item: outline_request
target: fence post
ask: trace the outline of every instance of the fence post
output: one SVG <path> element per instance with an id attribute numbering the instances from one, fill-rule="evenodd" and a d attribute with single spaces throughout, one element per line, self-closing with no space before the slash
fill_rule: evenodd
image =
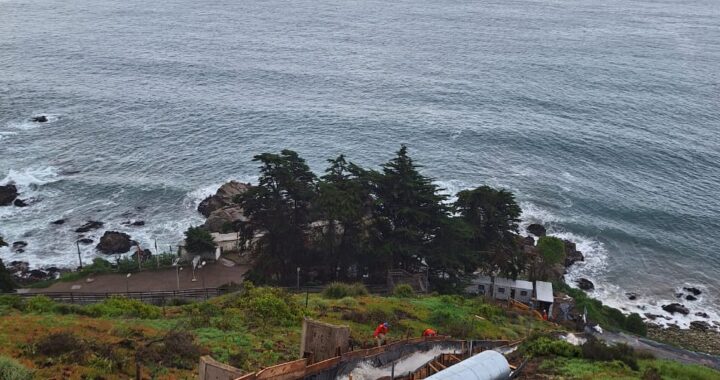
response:
<path id="1" fill-rule="evenodd" d="M 72 303 L 74 303 L 74 297 L 73 292 L 70 292 L 71 302 Z"/>

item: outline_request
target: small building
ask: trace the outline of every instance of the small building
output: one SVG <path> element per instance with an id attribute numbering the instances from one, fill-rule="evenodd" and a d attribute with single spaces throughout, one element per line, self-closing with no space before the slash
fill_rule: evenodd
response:
<path id="1" fill-rule="evenodd" d="M 481 275 L 476 273 L 474 277 L 466 288 L 466 292 L 470 294 L 474 294 L 482 296 L 490 296 L 492 292 L 493 281 L 490 276 Z"/>
<path id="2" fill-rule="evenodd" d="M 494 282 L 493 289 L 493 298 L 500 300 L 507 300 L 511 298 L 511 293 L 513 286 L 514 288 L 515 281 L 510 279 L 500 277 L 496 277 Z"/>
<path id="3" fill-rule="evenodd" d="M 552 284 L 548 282 L 540 281 L 536 281 L 535 293 L 535 297 L 538 303 L 537 307 L 541 310 L 546 311 L 548 315 L 552 315 L 552 308 L 554 301 L 553 291 Z"/>
<path id="4" fill-rule="evenodd" d="M 513 299 L 517 300 L 524 303 L 529 303 L 531 300 L 533 292 L 533 283 L 529 281 L 523 280 L 516 280 L 512 289 L 511 295 Z"/>
<path id="5" fill-rule="evenodd" d="M 240 245 L 241 240 L 237 232 L 223 234 L 219 233 L 211 233 L 214 240 L 223 255 L 224 254 L 240 251 Z"/>

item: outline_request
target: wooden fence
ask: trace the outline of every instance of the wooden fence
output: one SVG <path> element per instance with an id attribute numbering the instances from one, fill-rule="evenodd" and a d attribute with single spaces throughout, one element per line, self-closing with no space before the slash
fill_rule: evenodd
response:
<path id="1" fill-rule="evenodd" d="M 17 293 L 18 296 L 27 298 L 41 295 L 49 298 L 57 302 L 79 304 L 90 304 L 100 302 L 108 298 L 115 296 L 119 296 L 139 300 L 143 302 L 159 305 L 164 305 L 174 300 L 191 301 L 206 300 L 226 293 L 227 291 L 217 288 L 206 288 L 202 289 L 195 289 L 172 291 L 130 292 L 106 292 L 100 293 L 78 292 L 49 292 Z"/>

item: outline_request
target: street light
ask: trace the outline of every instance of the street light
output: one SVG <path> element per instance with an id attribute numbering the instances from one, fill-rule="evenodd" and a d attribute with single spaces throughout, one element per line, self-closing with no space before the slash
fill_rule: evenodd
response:
<path id="1" fill-rule="evenodd" d="M 129 294 L 129 278 L 131 277 L 131 273 L 128 273 L 126 276 L 126 293 Z"/>
<path id="2" fill-rule="evenodd" d="M 301 268 L 299 267 L 298 266 L 296 270 L 297 272 L 297 284 L 296 286 L 298 291 L 300 288 L 300 274 Z"/>

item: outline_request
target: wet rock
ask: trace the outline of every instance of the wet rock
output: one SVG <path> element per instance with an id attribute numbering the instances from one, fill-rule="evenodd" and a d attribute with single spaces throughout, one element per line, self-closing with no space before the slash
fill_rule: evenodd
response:
<path id="1" fill-rule="evenodd" d="M 527 227 L 527 231 L 532 234 L 536 236 L 541 237 L 546 235 L 546 228 L 543 226 L 539 224 L 531 224 Z"/>
<path id="2" fill-rule="evenodd" d="M 685 287 L 682 289 L 690 293 L 691 293 L 695 296 L 697 296 L 701 294 L 702 292 L 698 289 L 694 287 Z"/>
<path id="3" fill-rule="evenodd" d="M 29 269 L 29 263 L 24 261 L 11 261 L 8 267 L 7 267 L 10 272 L 14 274 L 27 272 Z"/>
<path id="4" fill-rule="evenodd" d="M 25 201 L 18 198 L 16 199 L 15 199 L 13 204 L 17 207 L 27 207 L 28 205 L 29 204 Z"/>
<path id="5" fill-rule="evenodd" d="M 12 249 L 17 253 L 22 253 L 24 252 L 24 248 L 27 247 L 28 243 L 24 241 L 17 241 L 12 243 Z"/>
<path id="6" fill-rule="evenodd" d="M 208 217 L 215 211 L 225 207 L 235 205 L 234 198 L 239 195 L 244 193 L 250 188 L 250 184 L 245 184 L 235 181 L 231 181 L 224 184 L 217 190 L 216 194 L 205 199 L 198 205 L 198 210 L 203 216 Z"/>
<path id="7" fill-rule="evenodd" d="M 675 297 L 677 298 L 681 298 L 683 297 L 683 293 L 675 293 Z"/>
<path id="8" fill-rule="evenodd" d="M 689 311 L 685 306 L 678 303 L 670 303 L 672 304 L 662 306 L 662 309 L 672 314 L 677 313 L 685 315 L 689 314 Z"/>
<path id="9" fill-rule="evenodd" d="M 116 254 L 125 253 L 129 251 L 133 243 L 129 235 L 121 232 L 113 231 L 106 231 L 100 240 L 100 241 L 96 247 L 97 250 L 105 254 Z"/>
<path id="10" fill-rule="evenodd" d="M 131 221 L 127 221 L 122 223 L 123 225 L 134 226 L 144 226 L 145 224 L 145 222 L 141 220 L 136 220 L 138 221 L 133 220 Z"/>
<path id="11" fill-rule="evenodd" d="M 585 278 L 581 278 L 577 280 L 576 281 L 576 282 L 579 288 L 583 290 L 589 291 L 594 289 L 594 284 L 589 280 Z"/>
<path id="12" fill-rule="evenodd" d="M 77 241 L 81 244 L 87 245 L 93 243 L 93 239 L 87 238 L 82 238 Z"/>
<path id="13" fill-rule="evenodd" d="M 695 296 L 691 295 L 687 295 L 685 298 L 686 300 L 691 301 L 695 301 L 698 299 Z"/>
<path id="14" fill-rule="evenodd" d="M 18 195 L 17 187 L 13 184 L 8 184 L 0 187 L 0 206 L 6 206 L 11 205 Z"/>
<path id="15" fill-rule="evenodd" d="M 66 222 L 65 219 L 59 219 L 57 220 L 56 220 L 52 222 L 51 223 L 51 224 L 56 225 L 62 225 Z"/>
<path id="16" fill-rule="evenodd" d="M 40 116 L 35 116 L 31 118 L 31 121 L 36 122 L 43 123 L 48 121 L 48 120 L 47 116 L 43 115 L 38 115 Z"/>
<path id="17" fill-rule="evenodd" d="M 664 319 L 667 320 L 671 320 L 671 318 L 669 317 L 657 314 L 649 313 L 644 313 L 644 316 L 649 319 L 654 320 L 655 320 L 658 318 Z"/>
<path id="18" fill-rule="evenodd" d="M 707 330 L 711 328 L 711 326 L 708 322 L 702 321 L 692 321 L 690 324 L 690 328 L 692 329 L 703 330 Z"/>
<path id="19" fill-rule="evenodd" d="M 211 232 L 221 232 L 219 233 L 237 231 L 240 223 L 248 220 L 244 213 L 243 209 L 239 206 L 230 206 L 213 212 L 208 218 L 204 224 L 204 227 Z"/>
<path id="20" fill-rule="evenodd" d="M 629 300 L 636 300 L 638 297 L 639 296 L 635 293 L 633 292 L 630 292 L 626 293 L 626 297 L 627 296 Z"/>
<path id="21" fill-rule="evenodd" d="M 523 238 L 522 243 L 523 245 L 528 246 L 534 246 L 535 244 L 535 240 L 534 238 L 530 236 L 527 236 Z"/>
<path id="22" fill-rule="evenodd" d="M 576 244 L 568 240 L 564 240 L 565 250 L 566 253 L 565 266 L 568 267 L 579 261 L 584 261 L 584 256 L 581 252 L 576 249 Z"/>
<path id="23" fill-rule="evenodd" d="M 136 250 L 136 252 L 130 257 L 134 260 L 137 261 L 138 252 L 140 255 L 141 262 L 145 262 L 151 259 L 152 257 L 152 253 L 149 249 L 146 249 L 142 250 Z"/>
<path id="24" fill-rule="evenodd" d="M 695 315 L 696 316 L 708 319 L 709 317 L 709 315 L 707 313 L 703 312 L 696 312 Z"/>
<path id="25" fill-rule="evenodd" d="M 83 225 L 75 230 L 75 232 L 79 233 L 83 233 L 88 232 L 91 230 L 97 229 L 103 227 L 104 223 L 103 222 L 95 221 L 89 221 Z"/>

